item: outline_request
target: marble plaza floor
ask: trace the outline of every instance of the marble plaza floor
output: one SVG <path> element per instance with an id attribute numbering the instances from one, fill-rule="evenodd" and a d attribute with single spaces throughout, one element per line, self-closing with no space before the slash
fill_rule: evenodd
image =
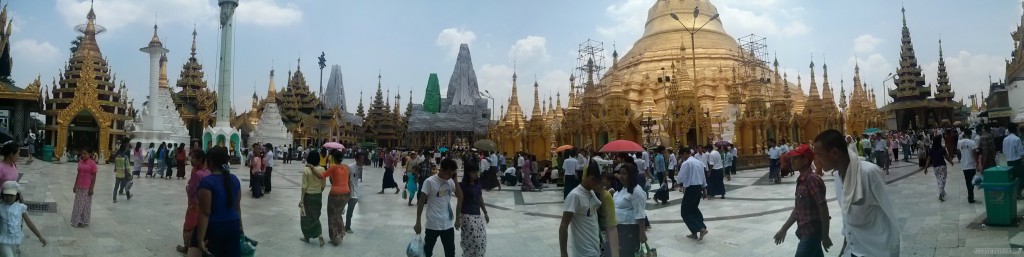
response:
<path id="1" fill-rule="evenodd" d="M 181 227 L 185 204 L 184 188 L 186 180 L 142 178 L 135 180 L 134 199 L 111 203 L 111 191 L 113 183 L 112 165 L 102 165 L 93 202 L 91 225 L 85 228 L 73 228 L 68 224 L 73 200 L 71 186 L 75 177 L 75 164 L 52 164 L 38 161 L 33 164 L 20 166 L 26 201 L 55 203 L 55 212 L 31 212 L 30 216 L 51 244 L 43 248 L 30 232 L 21 247 L 23 256 L 180 256 L 173 248 L 181 242 Z M 404 256 L 405 245 L 412 239 L 415 209 L 392 190 L 379 195 L 383 169 L 370 168 L 366 172 L 362 188 L 363 194 L 355 210 L 353 231 L 340 247 L 320 247 L 300 241 L 298 201 L 301 174 L 299 164 L 282 164 L 275 168 L 272 193 L 259 200 L 243 195 L 242 206 L 244 226 L 247 235 L 260 242 L 256 256 Z M 766 169 L 741 171 L 728 182 L 727 198 L 700 202 L 710 233 L 704 241 L 698 242 L 685 238 L 686 229 L 679 216 L 681 193 L 672 191 L 670 205 L 662 206 L 648 202 L 648 215 L 654 227 L 649 232 L 650 245 L 658 250 L 659 256 L 793 256 L 798 239 L 789 230 L 785 244 L 775 245 L 772 238 L 791 211 L 795 177 L 787 177 L 781 185 L 767 183 Z M 959 168 L 951 166 L 947 186 L 948 197 L 946 202 L 938 201 L 934 175 L 916 173 L 916 163 L 897 162 L 888 178 L 888 192 L 898 212 L 898 222 L 902 227 L 902 256 L 972 256 L 1024 246 L 1024 238 L 1019 227 L 989 227 L 982 225 L 985 214 L 984 204 L 967 204 L 963 175 Z M 487 256 L 558 256 L 557 232 L 561 210 L 561 188 L 550 188 L 540 192 L 521 192 L 516 188 L 484 192 L 491 218 L 488 228 Z M 831 238 L 837 245 L 842 242 L 839 209 L 834 199 L 831 175 L 825 174 L 831 217 Z M 235 166 L 233 172 L 242 179 L 243 188 L 249 183 L 245 167 Z M 435 256 L 444 256 L 439 243 L 435 249 Z M 983 199 L 981 192 L 977 191 L 977 199 Z M 836 245 L 828 256 L 839 250 Z"/>

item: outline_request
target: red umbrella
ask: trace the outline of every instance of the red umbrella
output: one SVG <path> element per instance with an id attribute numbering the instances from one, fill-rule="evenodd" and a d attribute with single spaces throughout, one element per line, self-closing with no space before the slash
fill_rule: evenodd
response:
<path id="1" fill-rule="evenodd" d="M 600 150 L 600 152 L 608 153 L 629 152 L 643 152 L 644 148 L 638 144 L 634 142 L 626 140 L 615 140 L 604 145 Z"/>

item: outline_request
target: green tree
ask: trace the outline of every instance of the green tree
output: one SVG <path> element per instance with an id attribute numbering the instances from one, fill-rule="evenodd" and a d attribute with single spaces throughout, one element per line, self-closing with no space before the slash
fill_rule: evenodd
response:
<path id="1" fill-rule="evenodd" d="M 77 51 L 82 42 L 82 41 L 84 38 L 84 36 L 80 35 L 76 37 L 75 40 L 71 41 L 70 53 L 73 54 Z"/>

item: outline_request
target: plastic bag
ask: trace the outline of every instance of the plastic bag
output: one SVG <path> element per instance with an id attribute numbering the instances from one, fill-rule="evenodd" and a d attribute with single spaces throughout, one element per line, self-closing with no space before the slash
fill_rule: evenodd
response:
<path id="1" fill-rule="evenodd" d="M 246 257 L 250 257 L 255 256 L 256 247 L 258 244 L 258 242 L 248 237 L 243 234 L 240 239 L 241 252 L 241 256 Z"/>
<path id="2" fill-rule="evenodd" d="M 423 238 L 418 235 L 416 235 L 408 245 L 406 253 L 408 257 L 424 257 L 426 256 L 423 249 Z"/>
<path id="3" fill-rule="evenodd" d="M 642 248 L 638 250 L 636 254 L 634 255 L 637 257 L 657 257 L 657 250 L 655 249 L 650 248 L 650 246 L 646 243 L 644 243 Z"/>
<path id="4" fill-rule="evenodd" d="M 972 180 L 972 184 L 978 189 L 980 190 L 981 188 L 981 184 L 983 181 L 983 176 L 980 174 L 975 174 Z"/>

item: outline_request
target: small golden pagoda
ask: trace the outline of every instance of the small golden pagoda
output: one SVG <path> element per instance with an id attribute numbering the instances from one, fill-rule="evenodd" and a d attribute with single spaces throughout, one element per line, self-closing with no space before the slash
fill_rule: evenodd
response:
<path id="1" fill-rule="evenodd" d="M 524 147 L 526 152 L 537 157 L 538 161 L 548 160 L 552 149 L 552 143 L 553 139 L 550 130 L 550 126 L 542 108 L 543 104 L 540 100 L 539 91 L 539 85 L 535 80 L 534 87 L 534 104 L 529 121 L 527 123 L 526 134 L 526 138 Z"/>
<path id="2" fill-rule="evenodd" d="M 363 126 L 364 130 L 364 140 L 376 143 L 376 146 L 388 148 L 398 147 L 399 140 L 396 134 L 396 130 L 394 120 L 394 116 L 391 112 L 390 104 L 385 102 L 386 97 L 383 94 L 381 86 L 381 76 L 379 73 L 378 78 L 378 88 L 370 108 L 364 120 Z M 357 116 L 359 112 L 357 109 Z"/>
<path id="3" fill-rule="evenodd" d="M 97 160 L 103 160 L 110 155 L 114 144 L 126 136 L 125 125 L 130 118 L 123 82 L 117 87 L 108 67 L 107 61 L 103 58 L 95 36 L 106 30 L 95 23 L 96 15 L 91 6 L 87 16 L 87 23 L 76 27 L 84 36 L 78 49 L 73 53 L 60 77 L 60 81 L 55 81 L 51 93 L 53 97 L 45 101 L 44 112 L 47 118 L 45 129 L 49 140 L 48 144 L 54 145 L 54 156 L 62 161 L 68 151 L 87 150 L 98 152 Z"/>
<path id="4" fill-rule="evenodd" d="M 216 109 L 216 93 L 209 90 L 207 82 L 204 78 L 205 74 L 202 64 L 199 63 L 196 54 L 197 44 L 196 40 L 197 34 L 195 28 L 192 34 L 193 38 L 190 56 L 187 61 L 183 66 L 175 85 L 181 90 L 172 94 L 172 99 L 184 122 L 189 132 L 189 137 L 193 140 L 200 140 L 204 129 L 215 124 L 216 115 L 212 115 Z"/>
<path id="5" fill-rule="evenodd" d="M 24 88 L 14 85 L 11 76 L 13 65 L 10 43 L 11 27 L 14 19 L 8 20 L 6 4 L 0 12 L 0 52 L 0 86 L 0 141 L 14 140 L 21 143 L 30 131 L 35 131 L 35 124 L 30 117 L 30 113 L 39 111 L 41 106 L 41 84 L 39 76 Z"/>
<path id="6" fill-rule="evenodd" d="M 514 72 L 512 78 L 512 88 L 511 95 L 508 101 L 508 107 L 507 112 L 502 110 L 503 115 L 499 120 L 494 130 L 489 134 L 493 141 L 497 144 L 499 152 L 506 154 L 512 154 L 525 150 L 525 142 L 528 141 L 525 137 L 526 133 L 527 120 L 522 111 L 519 101 L 517 81 L 518 75 Z"/>

